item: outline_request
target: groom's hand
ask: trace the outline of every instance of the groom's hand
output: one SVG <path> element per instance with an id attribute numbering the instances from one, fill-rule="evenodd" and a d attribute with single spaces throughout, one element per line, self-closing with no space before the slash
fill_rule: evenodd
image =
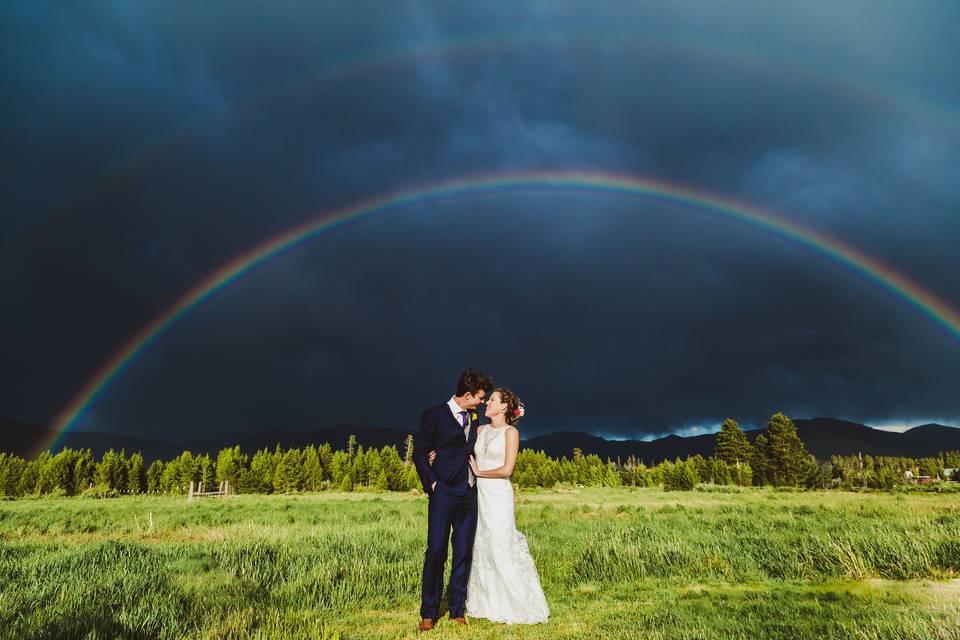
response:
<path id="1" fill-rule="evenodd" d="M 435 480 L 431 486 L 431 491 L 435 491 L 435 488 L 437 483 Z"/>

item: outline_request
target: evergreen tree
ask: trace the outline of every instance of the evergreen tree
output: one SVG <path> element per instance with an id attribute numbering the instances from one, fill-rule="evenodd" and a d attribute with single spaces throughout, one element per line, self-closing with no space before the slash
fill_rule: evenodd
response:
<path id="1" fill-rule="evenodd" d="M 95 469 L 94 480 L 95 485 L 103 488 L 118 489 L 114 483 L 116 477 L 120 474 L 116 471 L 116 467 L 120 464 L 118 455 L 112 448 L 102 454 L 100 461 L 96 463 Z"/>
<path id="2" fill-rule="evenodd" d="M 365 457 L 365 464 L 367 476 L 367 480 L 366 484 L 377 486 L 379 479 L 379 474 L 384 471 L 380 453 L 375 449 L 369 448 Z"/>
<path id="3" fill-rule="evenodd" d="M 114 463 L 110 468 L 112 475 L 109 486 L 119 492 L 125 492 L 128 484 L 127 473 L 127 460 L 125 450 L 121 449 L 114 459 Z"/>
<path id="4" fill-rule="evenodd" d="M 125 488 L 129 494 L 138 494 L 143 492 L 146 486 L 144 464 L 144 460 L 139 452 L 132 455 L 128 460 L 127 477 L 127 485 Z"/>
<path id="5" fill-rule="evenodd" d="M 321 490 L 323 481 L 323 469 L 320 462 L 320 458 L 316 447 L 312 445 L 306 447 L 302 455 L 302 475 L 303 489 L 309 491 L 317 491 Z"/>
<path id="6" fill-rule="evenodd" d="M 374 485 L 376 489 L 381 491 L 385 491 L 389 490 L 388 478 L 385 470 L 381 468 L 381 469 L 377 474 Z"/>
<path id="7" fill-rule="evenodd" d="M 323 472 L 323 480 L 332 480 L 330 468 L 333 453 L 331 445 L 328 443 L 324 443 L 318 447 L 318 454 Z"/>
<path id="8" fill-rule="evenodd" d="M 50 474 L 50 464 L 52 457 L 51 453 L 46 450 L 40 453 L 38 457 L 34 460 L 36 476 L 32 493 L 39 494 L 48 493 L 53 487 Z"/>
<path id="9" fill-rule="evenodd" d="M 698 482 L 707 480 L 711 477 L 708 461 L 699 453 L 691 457 L 688 456 L 686 460 L 687 464 L 691 465 L 697 476 Z"/>
<path id="10" fill-rule="evenodd" d="M 25 462 L 20 478 L 18 480 L 15 495 L 21 496 L 34 493 L 37 484 L 38 476 L 38 471 L 37 460 Z"/>
<path id="11" fill-rule="evenodd" d="M 750 460 L 752 453 L 749 441 L 734 419 L 726 419 L 722 424 L 716 440 L 716 457 L 724 461 L 730 466 L 738 466 Z"/>
<path id="12" fill-rule="evenodd" d="M 241 473 L 248 465 L 248 460 L 246 455 L 241 452 L 239 446 L 235 446 L 231 448 L 225 448 L 219 451 L 217 457 L 215 474 L 217 482 L 225 481 L 229 482 L 232 487 L 236 488 L 239 483 Z"/>
<path id="13" fill-rule="evenodd" d="M 13 496 L 23 495 L 19 491 L 20 482 L 26 470 L 27 463 L 22 457 L 0 453 L 0 495 Z"/>
<path id="14" fill-rule="evenodd" d="M 762 433 L 755 438 L 752 452 L 751 461 L 753 484 L 759 486 L 771 483 L 770 472 L 771 474 L 771 462 L 769 458 L 769 442 L 766 434 Z"/>
<path id="15" fill-rule="evenodd" d="M 366 457 L 362 445 L 357 447 L 356 452 L 351 462 L 350 471 L 351 478 L 354 488 L 362 485 L 367 484 L 367 474 Z"/>
<path id="16" fill-rule="evenodd" d="M 93 486 L 96 465 L 93 458 L 91 449 L 87 448 L 79 451 L 74 464 L 73 480 L 74 484 L 72 491 L 73 495 L 78 495 L 87 489 Z"/>
<path id="17" fill-rule="evenodd" d="M 401 459 L 395 446 L 385 446 L 380 453 L 383 469 L 386 477 L 389 490 L 398 491 L 407 490 L 406 471 L 409 467 Z"/>
<path id="18" fill-rule="evenodd" d="M 813 470 L 814 462 L 800 439 L 792 422 L 783 413 L 776 413 L 768 423 L 764 448 L 764 459 L 767 466 L 765 470 L 768 481 L 776 486 L 788 485 L 795 486 L 805 483 Z"/>
<path id="19" fill-rule="evenodd" d="M 681 461 L 678 457 L 672 464 L 668 463 L 665 465 L 664 480 L 664 490 L 692 490 L 700 480 L 696 470 L 696 466 L 689 457 L 686 461 Z"/>
<path id="20" fill-rule="evenodd" d="M 159 493 L 161 490 L 161 479 L 163 474 L 164 464 L 161 460 L 154 460 L 146 471 L 146 482 L 147 492 L 152 493 Z"/>
<path id="21" fill-rule="evenodd" d="M 735 467 L 730 469 L 733 480 L 738 486 L 752 486 L 753 482 L 753 469 L 749 463 L 745 461 L 739 468 Z"/>
<path id="22" fill-rule="evenodd" d="M 205 454 L 198 458 L 199 474 L 199 479 L 203 484 L 203 488 L 204 492 L 213 491 L 217 489 L 216 466 L 209 454 Z"/>
<path id="23" fill-rule="evenodd" d="M 189 451 L 185 451 L 172 461 L 171 467 L 176 471 L 176 486 L 173 490 L 178 493 L 187 493 L 192 482 L 195 488 L 200 480 L 200 466 L 199 459 Z"/>
<path id="24" fill-rule="evenodd" d="M 408 434 L 406 438 L 405 449 L 404 464 L 409 467 L 413 464 L 413 451 L 414 447 L 413 436 L 412 434 Z"/>
<path id="25" fill-rule="evenodd" d="M 250 491 L 257 493 L 269 493 L 273 490 L 275 465 L 274 456 L 266 448 L 257 452 L 251 460 L 249 477 L 247 483 Z"/>
<path id="26" fill-rule="evenodd" d="M 276 469 L 274 477 L 274 488 L 277 492 L 292 493 L 300 491 L 303 483 L 302 478 L 302 466 L 300 450 L 291 448 L 284 453 Z"/>
<path id="27" fill-rule="evenodd" d="M 342 483 L 343 477 L 350 474 L 351 461 L 349 457 L 345 451 L 340 450 L 332 453 L 330 465 L 331 474 L 330 478 L 334 485 L 339 487 Z"/>
<path id="28" fill-rule="evenodd" d="M 63 448 L 58 454 L 48 457 L 40 476 L 39 487 L 40 493 L 49 493 L 58 490 L 71 495 L 74 484 L 73 477 L 74 464 L 77 454 L 73 449 Z"/>
<path id="29" fill-rule="evenodd" d="M 181 494 L 186 492 L 179 482 L 180 472 L 176 458 L 168 463 L 165 463 L 162 468 L 162 473 L 159 486 L 162 493 L 176 493 Z"/>

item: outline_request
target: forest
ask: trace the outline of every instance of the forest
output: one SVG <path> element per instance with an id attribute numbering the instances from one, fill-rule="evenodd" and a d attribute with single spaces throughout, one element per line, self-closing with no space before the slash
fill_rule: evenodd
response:
<path id="1" fill-rule="evenodd" d="M 96 460 L 89 449 L 63 449 L 55 454 L 46 450 L 31 460 L 0 452 L 0 495 L 7 497 L 48 496 L 114 497 L 124 494 L 186 494 L 192 481 L 210 487 L 227 480 L 233 492 L 266 494 L 329 491 L 420 491 L 420 482 L 413 463 L 413 438 L 410 434 L 402 456 L 396 447 L 366 448 L 351 434 L 341 450 L 328 443 L 297 448 L 262 449 L 249 455 L 237 446 L 220 450 L 216 456 L 185 451 L 171 460 L 156 460 L 147 465 L 140 453 L 109 450 Z M 792 422 L 780 412 L 771 417 L 764 432 L 751 444 L 735 420 L 725 420 L 718 434 L 714 456 L 698 455 L 646 464 L 633 458 L 610 460 L 574 449 L 569 457 L 552 458 L 540 451 L 521 448 L 512 479 L 520 488 L 567 486 L 602 487 L 661 487 L 666 490 L 691 490 L 701 485 L 793 487 L 811 489 L 851 489 L 951 491 L 960 489 L 954 469 L 960 468 L 960 450 L 923 458 L 859 455 L 834 457 L 819 461 L 807 451 Z M 921 485 L 911 481 L 906 472 L 914 478 L 925 475 L 932 481 Z"/>

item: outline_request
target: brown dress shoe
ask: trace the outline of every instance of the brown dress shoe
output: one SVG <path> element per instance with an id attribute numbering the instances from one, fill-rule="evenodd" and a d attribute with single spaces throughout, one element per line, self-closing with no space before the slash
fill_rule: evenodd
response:
<path id="1" fill-rule="evenodd" d="M 458 617 L 453 619 L 458 625 L 466 625 L 466 621 L 464 617 Z"/>
<path id="2" fill-rule="evenodd" d="M 434 626 L 433 619 L 429 618 L 425 618 L 421 620 L 418 629 L 420 632 L 432 630 L 433 626 Z"/>

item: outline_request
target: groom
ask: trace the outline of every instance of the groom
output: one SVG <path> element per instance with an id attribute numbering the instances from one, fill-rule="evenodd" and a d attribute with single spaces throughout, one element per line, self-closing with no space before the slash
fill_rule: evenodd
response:
<path id="1" fill-rule="evenodd" d="M 460 377 L 455 394 L 447 403 L 423 411 L 419 430 L 414 437 L 413 459 L 425 492 L 429 496 L 427 545 L 423 569 L 420 632 L 432 629 L 438 615 L 447 550 L 452 526 L 452 568 L 448 589 L 450 618 L 459 624 L 465 624 L 464 614 L 477 520 L 477 492 L 475 479 L 468 463 L 476 441 L 478 420 L 477 408 L 493 388 L 492 380 L 482 372 L 468 368 Z M 428 461 L 428 453 L 431 449 L 437 453 L 432 466 Z"/>

